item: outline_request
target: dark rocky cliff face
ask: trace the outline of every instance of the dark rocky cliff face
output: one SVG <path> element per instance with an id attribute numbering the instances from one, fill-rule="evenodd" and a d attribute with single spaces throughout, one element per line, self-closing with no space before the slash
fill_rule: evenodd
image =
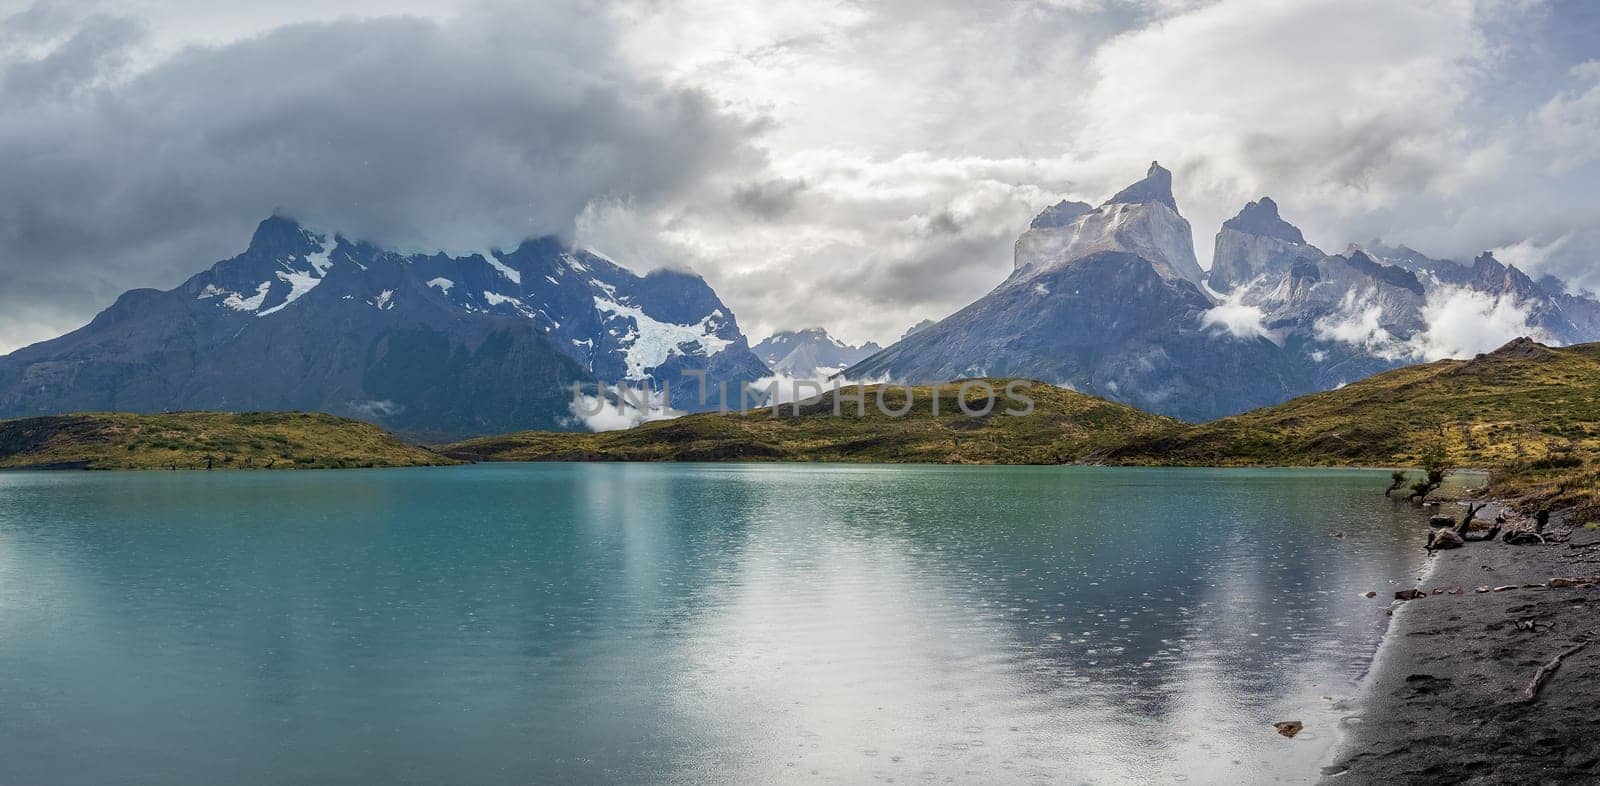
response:
<path id="1" fill-rule="evenodd" d="M 1277 347 L 1265 339 L 1235 339 L 1204 328 L 1201 315 L 1213 306 L 1209 298 L 1190 282 L 1161 277 L 1146 260 L 1126 252 L 1100 252 L 1046 274 L 1007 283 L 948 318 L 913 335 L 844 372 L 851 378 L 887 377 L 917 383 L 981 376 L 1028 377 L 1127 403 L 1146 410 L 1194 421 L 1280 401 L 1307 388 L 1309 382 Z"/>

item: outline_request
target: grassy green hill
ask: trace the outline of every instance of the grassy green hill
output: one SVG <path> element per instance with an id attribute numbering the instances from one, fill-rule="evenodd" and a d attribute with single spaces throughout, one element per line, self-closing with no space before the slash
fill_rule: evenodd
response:
<path id="1" fill-rule="evenodd" d="M 1168 433 L 1132 439 L 1095 457 L 1111 463 L 1176 465 L 1330 465 L 1415 466 L 1424 451 L 1440 447 L 1455 466 L 1495 469 L 1496 492 L 1539 499 L 1561 498 L 1590 505 L 1600 502 L 1596 460 L 1600 458 L 1600 343 L 1554 349 L 1523 339 L 1471 360 L 1447 360 L 1389 371 L 1335 390 L 1301 397 L 1278 405 Z"/>
<path id="2" fill-rule="evenodd" d="M 473 440 L 439 448 L 442 453 L 468 460 L 728 460 L 971 463 L 1047 463 L 1084 462 L 1147 465 L 1272 466 L 1416 466 L 1424 452 L 1442 449 L 1453 466 L 1492 469 L 1497 493 L 1523 497 L 1531 504 L 1572 503 L 1600 515 L 1600 343 L 1555 349 L 1523 339 L 1471 360 L 1448 360 L 1390 371 L 1340 388 L 1209 423 L 1191 425 L 1040 383 L 1029 383 L 1024 392 L 1036 400 L 1036 411 L 1028 417 L 969 417 L 957 412 L 955 388 L 941 389 L 939 416 L 932 415 L 932 389 L 916 388 L 912 413 L 902 418 L 887 418 L 871 404 L 881 386 L 867 386 L 867 415 L 857 418 L 854 403 L 843 403 L 844 417 L 833 416 L 833 393 L 803 404 L 797 415 L 786 405 L 777 417 L 768 409 L 726 414 L 701 414 L 603 434 L 530 432 Z M 904 401 L 901 388 L 885 387 L 886 405 L 894 409 Z M 1000 391 L 1006 380 L 990 380 Z"/>
<path id="3" fill-rule="evenodd" d="M 1035 411 L 1025 416 L 1009 416 L 1003 411 L 1020 406 L 1004 394 L 1008 380 L 993 379 L 995 398 L 990 415 L 974 417 L 962 413 L 956 386 L 941 387 L 937 395 L 938 414 L 934 415 L 935 397 L 933 387 L 913 388 L 911 411 L 899 418 L 881 413 L 876 402 L 881 393 L 885 408 L 895 412 L 906 404 L 905 387 L 866 385 L 865 415 L 852 398 L 864 389 L 855 385 L 839 391 L 841 416 L 834 416 L 835 392 L 801 403 L 797 415 L 793 405 L 784 405 L 777 416 L 768 408 L 725 414 L 710 413 L 645 424 L 625 431 L 586 433 L 527 432 L 472 440 L 442 447 L 440 453 L 467 460 L 621 460 L 701 461 L 730 460 L 1024 464 L 1073 462 L 1130 437 L 1170 432 L 1183 424 L 1126 406 L 1041 383 L 1029 382 L 1016 389 L 1034 400 Z M 984 390 L 968 389 L 967 409 L 983 410 Z"/>
<path id="4" fill-rule="evenodd" d="M 156 415 L 97 413 L 39 417 L 0 421 L 0 469 L 43 467 L 98 469 L 143 469 L 206 468 L 208 459 L 216 469 L 257 468 L 261 469 L 419 466 L 457 463 L 429 450 L 404 443 L 374 425 L 321 414 L 297 413 L 230 413 L 188 412 Z"/>

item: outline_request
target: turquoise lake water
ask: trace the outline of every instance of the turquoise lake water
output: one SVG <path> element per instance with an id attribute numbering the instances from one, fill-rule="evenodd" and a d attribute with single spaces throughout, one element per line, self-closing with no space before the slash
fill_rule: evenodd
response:
<path id="1" fill-rule="evenodd" d="M 1423 562 L 1417 509 L 1384 501 L 1387 472 L 1335 471 L 793 465 L 509 465 L 428 469 L 252 473 L 0 473 L 0 783 L 467 783 L 1270 782 L 1314 779 L 1384 630 L 1391 591 L 1410 584 Z M 1295 740 L 1278 737 L 1270 723 L 1294 718 L 1307 727 Z"/>

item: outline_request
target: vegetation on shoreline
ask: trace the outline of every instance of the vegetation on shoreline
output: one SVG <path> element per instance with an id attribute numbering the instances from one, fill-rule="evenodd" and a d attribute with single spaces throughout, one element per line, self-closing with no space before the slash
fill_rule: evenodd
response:
<path id="1" fill-rule="evenodd" d="M 1495 351 L 1469 360 L 1447 360 L 1385 372 L 1336 390 L 1301 397 L 1278 405 L 1152 437 L 1131 440 L 1099 457 L 1108 463 L 1229 466 L 1284 465 L 1421 466 L 1430 452 L 1443 452 L 1446 465 L 1491 469 L 1493 495 L 1521 499 L 1527 506 L 1574 505 L 1579 517 L 1594 517 L 1600 507 L 1600 369 L 1600 343 L 1552 348 L 1522 338 Z"/>
<path id="2" fill-rule="evenodd" d="M 798 404 L 783 404 L 776 415 L 770 407 L 726 414 L 706 413 L 644 424 L 624 431 L 593 433 L 527 432 L 465 441 L 438 448 L 445 455 L 475 461 L 619 460 L 628 461 L 808 461 L 825 462 L 1037 464 L 1071 463 L 1132 437 L 1165 433 L 1183 426 L 1179 421 L 1039 382 L 1018 381 L 1012 390 L 1033 399 L 1034 411 L 1021 417 L 1004 414 L 1023 405 L 1006 395 L 1007 379 L 986 379 L 995 396 L 986 403 L 987 390 L 974 384 L 966 389 L 966 410 L 989 413 L 975 416 L 963 413 L 959 383 L 912 388 L 910 410 L 894 418 L 878 408 L 880 394 L 884 409 L 896 413 L 906 406 L 906 387 L 890 385 L 850 386 Z"/>
<path id="3" fill-rule="evenodd" d="M 1571 507 L 1577 520 L 1600 520 L 1600 343 L 1553 349 L 1522 338 L 1490 354 L 1396 369 L 1334 390 L 1195 426 L 1043 383 L 1017 380 L 1015 390 L 1034 400 L 1034 410 L 1018 418 L 1004 413 L 1020 403 L 1006 395 L 1008 379 L 988 379 L 994 399 L 979 385 L 965 389 L 967 411 L 991 410 L 977 417 L 962 411 L 959 383 L 912 388 L 910 409 L 897 418 L 879 410 L 878 399 L 892 413 L 906 406 L 906 388 L 891 385 L 852 386 L 794 405 L 724 414 L 705 413 L 604 433 L 526 432 L 468 440 L 430 450 L 406 444 L 376 426 L 326 415 L 298 413 L 87 414 L 0 421 L 0 467 L 133 468 L 275 468 L 414 466 L 471 461 L 816 461 L 880 463 L 1091 463 L 1176 466 L 1459 466 L 1492 470 L 1492 495 L 1519 500 L 1528 508 Z M 1389 490 L 1396 491 L 1416 478 L 1403 475 Z"/>
<path id="4" fill-rule="evenodd" d="M 262 413 L 185 412 L 165 414 L 90 413 L 0 421 L 0 469 L 50 468 L 93 469 L 289 469 L 421 466 L 458 463 L 429 450 L 405 443 L 374 425 L 323 414 L 288 412 Z"/>

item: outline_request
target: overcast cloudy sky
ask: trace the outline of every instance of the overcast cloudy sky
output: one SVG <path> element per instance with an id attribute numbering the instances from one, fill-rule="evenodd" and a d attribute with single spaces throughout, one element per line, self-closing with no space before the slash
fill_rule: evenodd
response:
<path id="1" fill-rule="evenodd" d="M 275 211 L 391 246 L 469 251 L 557 232 L 639 268 L 686 266 L 705 275 L 752 335 L 819 324 L 847 340 L 891 340 L 917 319 L 943 316 L 985 292 L 1009 272 L 1011 243 L 1037 209 L 1067 196 L 1097 203 L 1157 159 L 1175 172 L 1180 207 L 1193 224 L 1203 265 L 1218 224 L 1246 201 L 1268 193 L 1325 250 L 1378 237 L 1438 256 L 1466 257 L 1488 247 L 1521 266 L 1600 289 L 1600 8 L 1586 0 L 1079 0 L 820 2 L 724 0 L 498 3 L 403 0 L 290 0 L 239 4 L 203 0 L 0 0 L 0 353 L 77 327 L 128 287 L 167 287 L 241 249 L 255 223 Z"/>

